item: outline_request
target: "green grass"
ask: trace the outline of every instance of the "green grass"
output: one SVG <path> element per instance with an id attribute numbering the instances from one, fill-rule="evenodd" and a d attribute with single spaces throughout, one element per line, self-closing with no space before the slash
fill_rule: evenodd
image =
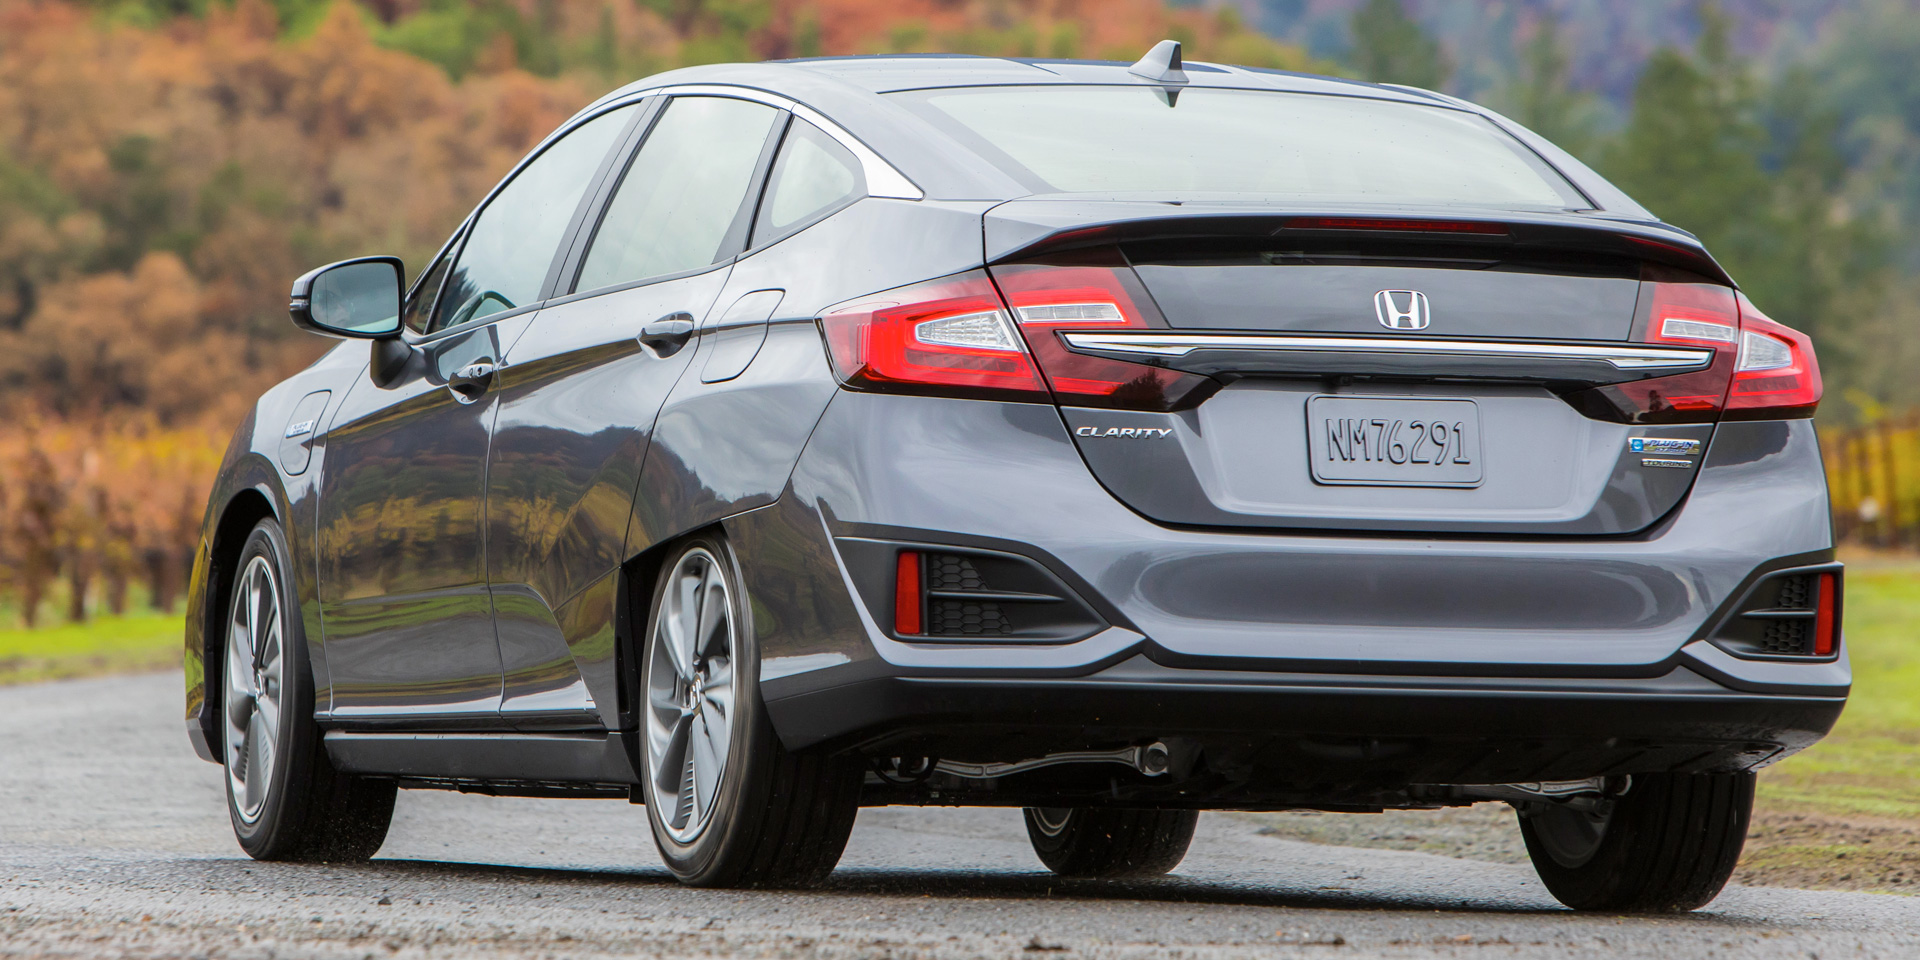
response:
<path id="1" fill-rule="evenodd" d="M 53 679 L 178 667 L 182 658 L 183 615 L 176 613 L 142 612 L 121 617 L 100 616 L 80 625 L 62 623 L 31 629 L 16 627 L 0 628 L 0 686 Z"/>
<path id="2" fill-rule="evenodd" d="M 1854 672 L 1854 685 L 1846 711 L 1828 739 L 1764 772 L 1760 782 L 1759 804 L 1763 809 L 1896 819 L 1920 824 L 1920 566 L 1868 565 L 1848 571 L 1845 618 L 1846 641 Z"/>

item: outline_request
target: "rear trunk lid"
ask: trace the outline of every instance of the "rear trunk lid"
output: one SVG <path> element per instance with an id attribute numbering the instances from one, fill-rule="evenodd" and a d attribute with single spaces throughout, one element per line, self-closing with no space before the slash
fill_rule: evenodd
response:
<path id="1" fill-rule="evenodd" d="M 1632 422 L 1712 417 L 1639 417 L 1599 398 L 1653 378 L 1706 370 L 1716 360 L 1713 348 L 1644 342 L 1647 270 L 1684 269 L 1702 283 L 1724 282 L 1724 274 L 1690 240 L 1662 229 L 1560 214 L 1281 211 L 1255 206 L 1030 199 L 990 211 L 986 227 L 992 274 L 1007 294 L 1088 466 L 1113 494 L 1143 515 L 1168 524 L 1490 535 L 1622 535 L 1646 529 L 1678 505 L 1690 486 L 1713 428 L 1711 422 Z M 1141 403 L 1124 399 L 1132 385 L 1101 397 L 1062 391 L 1064 367 L 1101 361 L 1154 367 L 1160 393 Z M 1140 322 L 1078 327 L 1061 321 L 1061 302 L 1087 298 L 1080 282 L 1088 269 L 1107 270 Z"/>

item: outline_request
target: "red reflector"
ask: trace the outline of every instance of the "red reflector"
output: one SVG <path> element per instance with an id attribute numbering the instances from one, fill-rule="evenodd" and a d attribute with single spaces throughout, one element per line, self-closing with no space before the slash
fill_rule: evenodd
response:
<path id="1" fill-rule="evenodd" d="M 923 629 L 921 594 L 920 553 L 911 551 L 904 551 L 898 554 L 895 607 L 895 633 L 899 635 L 919 635 Z"/>
<path id="2" fill-rule="evenodd" d="M 1821 573 L 1818 578 L 1818 597 L 1815 623 L 1814 656 L 1832 656 L 1837 646 L 1836 614 L 1838 597 L 1838 578 L 1832 573 Z"/>
<path id="3" fill-rule="evenodd" d="M 1357 230 L 1492 235 L 1506 235 L 1510 232 L 1505 224 L 1473 221 L 1331 217 L 1296 217 L 1286 222 L 1286 229 Z"/>

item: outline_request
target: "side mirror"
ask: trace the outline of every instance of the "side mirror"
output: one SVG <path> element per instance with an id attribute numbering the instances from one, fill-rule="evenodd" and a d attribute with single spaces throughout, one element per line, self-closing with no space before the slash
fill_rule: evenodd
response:
<path id="1" fill-rule="evenodd" d="M 336 338 L 382 339 L 398 336 L 401 328 L 400 311 L 403 292 L 403 261 L 393 257 L 367 257 L 338 262 L 311 271 L 294 282 L 290 296 L 289 312 L 295 325 L 309 332 Z"/>

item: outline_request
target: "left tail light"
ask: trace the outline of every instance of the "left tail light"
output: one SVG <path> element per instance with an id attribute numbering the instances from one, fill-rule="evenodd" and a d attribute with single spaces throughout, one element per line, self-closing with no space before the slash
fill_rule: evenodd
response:
<path id="1" fill-rule="evenodd" d="M 1167 325 L 1127 265 L 1116 255 L 1095 254 L 1073 263 L 1007 265 L 969 272 L 879 293 L 831 307 L 821 315 L 821 325 L 838 379 L 852 389 L 987 399 L 1056 401 L 1064 405 L 1164 411 L 1189 407 L 1205 398 L 1217 384 L 1209 378 L 1146 365 L 1080 355 L 1069 351 L 1059 334 L 1066 331 L 1163 328 Z"/>
<path id="2" fill-rule="evenodd" d="M 1037 364 L 1057 401 L 1063 405 L 1162 411 L 1181 409 L 1202 401 L 1218 385 L 1210 378 L 1152 366 L 1076 354 L 1069 350 L 1059 335 L 1068 331 L 1166 328 L 1167 324 L 1129 266 L 1114 252 L 1096 252 L 1082 256 L 1078 262 L 1002 265 L 991 268 L 992 275 L 1006 299 Z"/>
<path id="3" fill-rule="evenodd" d="M 856 389 L 989 399 L 1046 400 L 1047 391 L 1010 320 L 999 295 L 984 271 L 977 270 L 892 290 L 834 306 L 822 313 L 821 324 L 835 370 L 843 384 Z"/>

